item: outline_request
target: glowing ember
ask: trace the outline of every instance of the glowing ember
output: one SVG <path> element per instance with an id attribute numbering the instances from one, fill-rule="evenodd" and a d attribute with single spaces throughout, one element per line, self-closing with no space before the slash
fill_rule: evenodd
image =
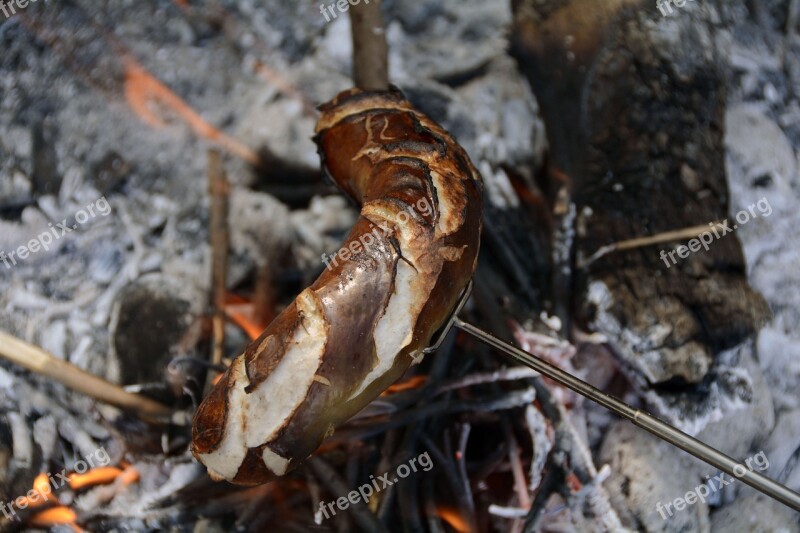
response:
<path id="1" fill-rule="evenodd" d="M 427 380 L 428 376 L 426 375 L 416 375 L 406 380 L 395 384 L 391 386 L 382 393 L 381 396 L 392 394 L 421 387 Z"/>
<path id="2" fill-rule="evenodd" d="M 254 340 L 259 337 L 269 324 L 269 320 L 258 320 L 255 316 L 255 309 L 253 304 L 240 296 L 229 294 L 227 299 L 228 301 L 225 306 L 225 312 L 232 322 L 241 328 L 247 335 L 250 340 Z"/>
<path id="3" fill-rule="evenodd" d="M 83 488 L 91 486 L 111 483 L 123 473 L 121 469 L 114 467 L 99 467 L 82 474 L 73 473 L 68 476 L 70 489 L 79 490 Z"/>
<path id="4" fill-rule="evenodd" d="M 76 513 L 68 507 L 58 506 L 38 513 L 29 520 L 29 524 L 34 527 L 44 528 L 48 528 L 60 525 L 68 525 L 72 527 L 74 531 L 80 532 L 84 531 L 76 523 L 77 517 Z"/>
<path id="5" fill-rule="evenodd" d="M 582 489 L 583 485 L 574 473 L 570 472 L 566 477 L 566 481 L 572 493 L 576 493 Z"/>
<path id="6" fill-rule="evenodd" d="M 459 533 L 471 533 L 471 529 L 467 521 L 462 518 L 458 511 L 447 507 L 439 506 L 437 509 L 437 513 L 439 517 Z"/>
<path id="7" fill-rule="evenodd" d="M 26 496 L 22 498 L 25 506 L 31 508 L 43 505 L 52 499 L 56 499 L 51 495 L 52 491 L 48 477 L 46 473 L 41 473 L 34 479 L 33 486 L 33 490 L 37 493 L 37 497 L 30 498 Z"/>

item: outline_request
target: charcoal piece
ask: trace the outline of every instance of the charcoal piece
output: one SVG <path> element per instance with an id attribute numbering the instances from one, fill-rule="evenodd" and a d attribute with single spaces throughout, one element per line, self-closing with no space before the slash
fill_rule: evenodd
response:
<path id="1" fill-rule="evenodd" d="M 551 146 L 551 174 L 563 179 L 577 212 L 574 258 L 587 257 L 610 243 L 709 223 L 731 217 L 724 162 L 725 64 L 711 29 L 698 23 L 698 13 L 664 22 L 658 12 L 635 0 L 597 3 L 577 0 L 568 2 L 515 2 L 515 27 L 512 48 L 542 107 Z M 681 389 L 703 381 L 718 352 L 732 348 L 757 331 L 770 314 L 764 299 L 748 285 L 743 251 L 735 235 L 728 234 L 688 257 L 666 263 L 660 249 L 668 252 L 689 240 L 611 253 L 582 270 L 577 269 L 565 285 L 573 287 L 572 302 L 579 323 L 605 333 L 621 358 L 633 369 L 641 384 L 671 383 Z"/>

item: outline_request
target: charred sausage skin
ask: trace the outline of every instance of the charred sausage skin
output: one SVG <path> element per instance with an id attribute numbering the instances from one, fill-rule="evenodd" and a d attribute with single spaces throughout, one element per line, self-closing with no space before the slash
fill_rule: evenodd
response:
<path id="1" fill-rule="evenodd" d="M 339 254 L 334 255 L 319 278 L 298 296 L 232 364 L 196 412 L 193 428 L 193 453 L 207 468 L 212 477 L 242 484 L 261 484 L 286 473 L 308 457 L 333 430 L 368 404 L 421 358 L 422 351 L 449 315 L 476 268 L 481 228 L 482 179 L 464 151 L 446 131 L 411 105 L 397 88 L 385 92 L 345 91 L 323 106 L 315 135 L 324 170 L 362 209 Z"/>

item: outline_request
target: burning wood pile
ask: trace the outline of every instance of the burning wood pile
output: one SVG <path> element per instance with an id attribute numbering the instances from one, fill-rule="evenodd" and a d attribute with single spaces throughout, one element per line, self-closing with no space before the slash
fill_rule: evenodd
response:
<path id="1" fill-rule="evenodd" d="M 0 531 L 616 531 L 800 531 L 791 490 L 776 501 L 744 485 L 760 475 L 800 490 L 800 405 L 795 394 L 800 380 L 800 289 L 796 203 L 800 197 L 800 1 L 511 0 L 339 1 L 320 5 L 272 1 L 92 2 L 0 0 L 0 431 Z M 628 404 L 639 426 L 644 410 L 736 459 L 736 468 L 712 467 L 608 412 L 554 374 L 511 363 L 467 320 Z"/>

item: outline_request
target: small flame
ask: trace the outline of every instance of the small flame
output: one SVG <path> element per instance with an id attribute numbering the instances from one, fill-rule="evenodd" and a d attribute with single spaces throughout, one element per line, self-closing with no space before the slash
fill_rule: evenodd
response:
<path id="1" fill-rule="evenodd" d="M 72 473 L 67 476 L 69 486 L 74 492 L 89 487 L 108 484 L 114 482 L 121 486 L 126 486 L 139 481 L 139 473 L 133 466 L 122 462 L 121 468 L 108 466 L 94 468 L 82 474 Z M 77 524 L 77 515 L 72 509 L 58 504 L 58 505 L 42 511 L 32 516 L 28 521 L 31 526 L 41 528 L 48 528 L 60 525 L 66 525 L 71 526 L 73 530 L 79 532 L 83 531 Z M 43 473 L 34 478 L 33 489 L 39 494 L 39 498 L 25 498 L 29 508 L 43 505 L 47 502 L 58 503 L 58 499 L 50 493 L 49 480 L 47 475 Z"/>
<path id="2" fill-rule="evenodd" d="M 247 335 L 251 341 L 257 339 L 270 323 L 267 321 L 260 321 L 256 319 L 254 305 L 246 299 L 234 294 L 228 294 L 227 301 L 225 307 L 225 312 L 232 322 L 241 328 Z"/>
<path id="3" fill-rule="evenodd" d="M 404 381 L 391 385 L 380 395 L 383 396 L 414 389 L 421 387 L 427 380 L 428 376 L 426 375 L 415 375 Z"/>
<path id="4" fill-rule="evenodd" d="M 469 524 L 460 514 L 457 510 L 448 507 L 441 506 L 437 507 L 437 515 L 455 530 L 459 533 L 471 533 L 472 530 Z"/>
<path id="5" fill-rule="evenodd" d="M 115 467 L 98 467 L 90 470 L 83 474 L 73 473 L 68 476 L 70 488 L 75 491 L 88 487 L 99 485 L 103 485 L 115 482 L 123 486 L 131 485 L 139 480 L 139 474 L 135 467 L 128 465 L 119 465 L 123 468 Z"/>
<path id="6" fill-rule="evenodd" d="M 68 476 L 70 489 L 79 490 L 86 487 L 111 483 L 124 472 L 117 467 L 100 467 L 90 470 L 83 474 L 73 473 Z"/>
<path id="7" fill-rule="evenodd" d="M 26 496 L 22 497 L 22 506 L 33 508 L 43 505 L 52 499 L 56 500 L 52 495 L 52 491 L 48 477 L 45 473 L 41 473 L 34 479 L 33 486 L 33 491 L 38 495 L 32 498 Z"/>
<path id="8" fill-rule="evenodd" d="M 143 121 L 156 128 L 164 127 L 166 123 L 153 109 L 153 104 L 157 103 L 173 111 L 199 136 L 215 143 L 231 153 L 254 165 L 259 164 L 260 158 L 253 150 L 227 135 L 207 122 L 187 103 L 183 100 L 130 56 L 126 56 L 124 60 L 125 72 L 124 91 L 126 100 L 130 106 Z"/>
<path id="9" fill-rule="evenodd" d="M 31 526 L 41 528 L 49 528 L 60 525 L 68 525 L 72 527 L 74 531 L 79 532 L 84 531 L 76 524 L 77 516 L 75 512 L 69 508 L 64 506 L 58 506 L 43 511 L 30 518 L 29 523 Z"/>

